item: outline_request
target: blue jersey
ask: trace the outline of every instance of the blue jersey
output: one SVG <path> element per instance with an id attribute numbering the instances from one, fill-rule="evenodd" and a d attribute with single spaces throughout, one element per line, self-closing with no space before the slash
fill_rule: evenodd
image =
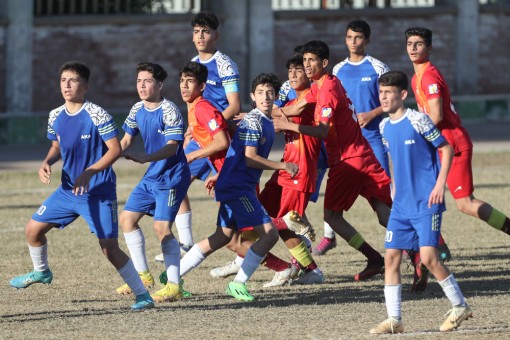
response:
<path id="1" fill-rule="evenodd" d="M 72 114 L 67 111 L 65 105 L 51 111 L 49 115 L 47 134 L 48 139 L 59 142 L 61 155 L 63 162 L 61 181 L 63 190 L 72 190 L 75 180 L 87 168 L 99 161 L 108 150 L 105 142 L 112 138 L 117 138 L 118 130 L 112 118 L 105 110 L 86 100 L 80 110 Z M 108 168 L 91 177 L 88 192 L 83 195 L 103 196 L 112 198 L 116 198 L 116 178 L 112 167 Z"/>
<path id="2" fill-rule="evenodd" d="M 224 164 L 220 172 L 215 188 L 215 197 L 217 201 L 223 201 L 238 198 L 242 192 L 255 192 L 257 183 L 259 183 L 262 170 L 249 167 L 246 166 L 245 149 L 246 146 L 257 147 L 257 154 L 264 158 L 268 158 L 274 139 L 275 133 L 272 121 L 262 112 L 258 109 L 254 109 L 247 114 L 240 123 L 235 133 L 227 153 Z"/>
<path id="3" fill-rule="evenodd" d="M 240 78 L 238 68 L 235 62 L 229 57 L 217 50 L 214 55 L 208 60 L 200 60 L 198 55 L 191 60 L 200 63 L 206 66 L 208 70 L 208 75 L 206 87 L 203 93 L 203 97 L 213 104 L 216 108 L 222 112 L 227 108 L 229 104 L 226 95 L 233 92 L 239 92 L 239 86 Z"/>
<path id="4" fill-rule="evenodd" d="M 408 108 L 399 120 L 384 119 L 380 125 L 380 129 L 384 143 L 390 153 L 393 164 L 395 197 L 393 198 L 392 215 L 398 218 L 417 218 L 445 211 L 445 204 L 433 205 L 429 210 L 428 205 L 429 196 L 435 185 L 440 169 L 440 161 L 436 148 L 446 141 L 426 114 Z"/>
<path id="5" fill-rule="evenodd" d="M 184 178 L 189 177 L 189 167 L 182 147 L 182 143 L 184 139 L 184 125 L 182 116 L 177 106 L 171 101 L 164 99 L 160 105 L 154 109 L 148 109 L 143 105 L 143 101 L 138 102 L 131 108 L 130 112 L 123 125 L 124 131 L 130 135 L 134 136 L 141 134 L 144 144 L 146 154 L 151 154 L 159 150 L 163 147 L 170 141 L 176 141 L 180 142 L 178 146 L 176 154 L 168 158 L 157 161 L 151 163 L 146 172 L 144 178 L 152 182 L 157 182 L 164 186 L 173 187 L 177 184 Z"/>
<path id="6" fill-rule="evenodd" d="M 389 68 L 382 62 L 368 55 L 367 55 L 359 62 L 353 63 L 347 58 L 333 67 L 333 74 L 341 81 L 343 86 L 352 102 L 357 113 L 368 112 L 380 106 L 378 88 L 378 78 L 383 74 L 389 71 Z M 379 127 L 382 117 L 378 116 L 369 123 L 362 131 L 363 136 L 369 140 L 375 137 L 380 139 Z"/>
<path id="7" fill-rule="evenodd" d="M 278 97 L 274 104 L 279 107 L 284 107 L 288 102 L 297 97 L 295 90 L 290 86 L 290 84 L 289 79 L 282 84 L 279 91 L 278 96 Z"/>

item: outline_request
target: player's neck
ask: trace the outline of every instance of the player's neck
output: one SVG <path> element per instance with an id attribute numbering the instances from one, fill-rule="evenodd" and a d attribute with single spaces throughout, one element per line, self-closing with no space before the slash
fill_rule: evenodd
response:
<path id="1" fill-rule="evenodd" d="M 413 62 L 413 67 L 416 74 L 418 74 L 422 72 L 426 68 L 429 63 L 429 59 L 428 59 L 417 62 Z"/>
<path id="2" fill-rule="evenodd" d="M 390 120 L 394 121 L 400 119 L 405 113 L 407 109 L 403 106 L 401 106 L 394 112 L 390 112 L 388 113 Z"/>
<path id="3" fill-rule="evenodd" d="M 66 109 L 68 113 L 73 114 L 79 111 L 82 107 L 85 101 L 84 99 L 80 101 L 66 101 L 65 104 Z"/>
<path id="4" fill-rule="evenodd" d="M 162 103 L 163 99 L 161 96 L 158 100 L 154 100 L 148 101 L 150 100 L 144 100 L 143 102 L 145 107 L 150 110 L 157 108 Z"/>
<path id="5" fill-rule="evenodd" d="M 217 51 L 217 49 L 215 48 L 209 51 L 199 51 L 198 54 L 200 60 L 205 61 L 203 60 L 208 60 L 213 57 L 213 56 Z"/>
<path id="6" fill-rule="evenodd" d="M 359 54 L 350 53 L 349 60 L 350 61 L 355 63 L 359 62 L 365 58 L 366 54 L 367 53 Z"/>

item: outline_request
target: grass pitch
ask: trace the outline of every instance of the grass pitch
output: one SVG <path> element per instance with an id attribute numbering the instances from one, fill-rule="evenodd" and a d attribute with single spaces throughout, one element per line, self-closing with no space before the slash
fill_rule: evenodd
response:
<path id="1" fill-rule="evenodd" d="M 353 275 L 365 266 L 364 258 L 339 238 L 337 248 L 315 260 L 326 275 L 326 283 L 315 286 L 293 286 L 263 290 L 262 284 L 272 278 L 273 273 L 262 267 L 250 279 L 249 288 L 256 298 L 255 303 L 240 303 L 225 295 L 224 291 L 229 279 L 213 279 L 208 274 L 212 268 L 232 260 L 235 255 L 223 249 L 210 256 L 204 263 L 185 277 L 185 287 L 194 294 L 192 298 L 173 303 L 159 304 L 152 310 L 138 313 L 128 310 L 134 298 L 116 295 L 114 290 L 123 283 L 116 271 L 102 255 L 96 238 L 80 218 L 64 230 L 54 230 L 49 233 L 49 259 L 54 278 L 52 285 L 34 285 L 24 290 L 11 289 L 8 282 L 13 276 L 28 272 L 32 267 L 23 231 L 26 221 L 58 184 L 60 174 L 55 170 L 52 184 L 45 186 L 38 179 L 36 167 L 25 171 L 0 171 L 0 289 L 0 338 L 114 338 L 229 339 L 336 339 L 375 338 L 368 334 L 369 329 L 386 318 L 383 291 L 383 277 L 379 276 L 367 282 L 353 282 Z M 444 215 L 442 232 L 454 256 L 448 267 L 454 272 L 464 294 L 474 310 L 474 318 L 464 322 L 460 329 L 446 335 L 437 331 L 450 305 L 434 278 L 424 294 L 411 294 L 412 269 L 403 263 L 403 319 L 405 326 L 404 337 L 426 339 L 510 339 L 510 321 L 508 317 L 510 302 L 510 261 L 509 256 L 510 236 L 497 231 L 480 221 L 457 211 L 448 192 L 447 197 L 448 210 Z M 510 152 L 474 154 L 475 195 L 510 215 Z M 193 211 L 194 239 L 198 241 L 212 233 L 215 227 L 217 205 L 206 194 L 201 182 L 194 182 L 190 189 Z M 384 229 L 377 224 L 376 216 L 364 200 L 360 198 L 345 216 L 375 248 L 384 252 Z M 144 169 L 133 163 L 117 165 L 119 213 L 129 193 L 143 174 Z M 152 220 L 147 217 L 141 220 L 147 243 L 147 254 L 152 273 L 157 277 L 164 267 L 152 260 L 159 252 L 157 239 L 152 230 Z M 320 237 L 322 233 L 322 194 L 318 203 L 310 205 L 307 212 Z M 291 257 L 280 241 L 274 252 L 287 260 Z M 127 251 L 122 235 L 120 246 Z M 262 184 L 270 175 L 266 171 Z"/>

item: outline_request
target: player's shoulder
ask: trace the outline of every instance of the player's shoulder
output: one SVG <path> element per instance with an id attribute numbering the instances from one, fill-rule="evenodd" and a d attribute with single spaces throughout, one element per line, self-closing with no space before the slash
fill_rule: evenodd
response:
<path id="1" fill-rule="evenodd" d="M 348 58 L 346 58 L 338 63 L 333 67 L 332 74 L 336 76 L 337 76 L 338 72 L 348 63 Z"/>
<path id="2" fill-rule="evenodd" d="M 257 109 L 253 109 L 245 115 L 245 116 L 241 121 L 239 127 L 243 129 L 256 130 L 261 130 L 262 126 L 262 120 L 265 116 L 261 111 Z"/>
<path id="3" fill-rule="evenodd" d="M 84 109 L 86 110 L 94 124 L 97 126 L 106 123 L 112 119 L 111 115 L 109 115 L 105 109 L 100 106 L 89 101 L 86 101 L 84 105 Z"/>
<path id="4" fill-rule="evenodd" d="M 230 76 L 235 75 L 239 75 L 239 72 L 237 64 L 227 55 L 223 53 L 220 51 L 216 51 L 216 52 L 213 57 L 215 59 L 218 70 L 220 77 Z"/>
<path id="5" fill-rule="evenodd" d="M 389 67 L 383 62 L 378 59 L 373 57 L 367 54 L 366 59 L 372 66 L 378 75 L 379 76 L 389 71 Z"/>
<path id="6" fill-rule="evenodd" d="M 408 108 L 405 114 L 405 118 L 408 119 L 411 124 L 416 131 L 421 132 L 429 130 L 432 126 L 433 128 L 433 124 L 430 119 L 426 113 Z"/>
<path id="7" fill-rule="evenodd" d="M 49 125 L 52 125 L 53 123 L 60 114 L 64 111 L 65 111 L 65 103 L 57 108 L 54 109 L 50 111 L 49 115 L 49 119 L 48 121 Z"/>
<path id="8" fill-rule="evenodd" d="M 161 108 L 164 114 L 170 113 L 175 114 L 181 114 L 180 110 L 177 105 L 173 102 L 165 98 L 164 98 L 161 105 Z"/>
<path id="9" fill-rule="evenodd" d="M 384 117 L 386 118 L 383 118 L 379 124 L 379 128 L 381 132 L 383 132 L 386 125 L 389 122 L 390 118 L 388 117 Z"/>

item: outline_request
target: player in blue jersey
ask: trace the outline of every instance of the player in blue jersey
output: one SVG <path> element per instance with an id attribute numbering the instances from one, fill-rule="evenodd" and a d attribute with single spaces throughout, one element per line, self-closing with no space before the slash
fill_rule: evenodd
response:
<path id="1" fill-rule="evenodd" d="M 348 23 L 346 28 L 345 43 L 349 52 L 349 57 L 334 66 L 332 74 L 341 80 L 343 86 L 352 102 L 356 111 L 358 122 L 361 128 L 362 134 L 369 143 L 376 157 L 385 171 L 390 176 L 388 157 L 382 143 L 382 139 L 379 130 L 379 124 L 383 115 L 378 96 L 378 85 L 377 81 L 380 75 L 388 71 L 388 67 L 381 61 L 367 54 L 366 48 L 370 41 L 371 29 L 367 22 L 360 20 L 355 20 Z M 313 255 L 322 255 L 336 246 L 335 231 L 325 222 L 324 229 L 324 236 L 313 250 Z"/>
<path id="2" fill-rule="evenodd" d="M 217 50 L 216 44 L 220 36 L 218 31 L 219 20 L 212 12 L 201 12 L 192 18 L 191 24 L 193 31 L 193 41 L 198 53 L 192 60 L 205 65 L 208 70 L 208 76 L 206 86 L 202 96 L 217 108 L 222 114 L 229 124 L 232 124 L 232 118 L 239 113 L 241 105 L 239 90 L 239 72 L 236 63 L 228 56 Z M 192 228 L 192 213 L 189 198 L 186 196 L 181 206 L 175 221 L 183 254 L 193 245 Z M 210 175 L 211 169 L 206 158 L 201 158 L 189 163 L 192 181 L 196 178 L 204 180 Z M 191 133 L 186 133 L 187 138 L 185 144 L 185 153 L 188 154 L 199 149 L 199 144 L 191 138 Z M 161 261 L 162 257 L 158 255 L 155 260 Z"/>
<path id="3" fill-rule="evenodd" d="M 215 199 L 220 202 L 217 223 L 217 228 L 214 234 L 194 245 L 181 261 L 181 275 L 184 275 L 204 261 L 204 259 L 215 251 L 228 244 L 236 231 L 242 231 L 248 228 L 253 228 L 259 236 L 246 255 L 239 271 L 233 281 L 228 284 L 226 293 L 241 301 L 254 301 L 253 297 L 246 288 L 246 283 L 265 256 L 278 240 L 279 235 L 266 211 L 258 200 L 256 193 L 256 187 L 259 181 L 263 169 L 284 170 L 293 176 L 298 172 L 298 166 L 292 163 L 276 162 L 267 159 L 273 143 L 275 133 L 270 116 L 273 104 L 280 85 L 275 75 L 263 73 L 257 76 L 252 83 L 251 97 L 257 107 L 246 115 L 239 124 L 227 153 L 224 164 L 219 174 L 212 177 L 205 183 L 209 189 L 215 188 Z"/>
<path id="4" fill-rule="evenodd" d="M 137 271 L 147 286 L 152 286 L 154 280 L 149 271 L 145 251 L 145 239 L 138 223 L 144 215 L 153 216 L 155 230 L 161 245 L 168 281 L 166 285 L 151 296 L 156 302 L 173 301 L 182 297 L 179 283 L 180 247 L 171 230 L 177 212 L 190 184 L 190 171 L 183 148 L 184 134 L 184 123 L 180 112 L 176 105 L 163 97 L 161 93 L 167 73 L 160 65 L 152 63 L 139 63 L 136 68 L 137 76 L 136 83 L 138 93 L 141 100 L 132 107 L 123 127 L 126 133 L 120 142 L 126 158 L 141 164 L 149 162 L 149 166 L 141 181 L 130 194 L 120 218 L 120 222 L 128 248 Z M 139 134 L 143 137 L 145 154 L 129 153 L 129 148 Z M 121 294 L 130 293 L 129 287 L 123 286 L 116 291 Z"/>
<path id="5" fill-rule="evenodd" d="M 39 170 L 39 179 L 46 184 L 50 184 L 51 166 L 61 158 L 63 162 L 61 185 L 39 208 L 32 216 L 25 229 L 25 233 L 34 268 L 33 272 L 13 278 L 9 284 L 15 288 L 25 288 L 35 283 L 51 284 L 53 276 L 48 263 L 48 248 L 46 234 L 55 227 L 63 229 L 81 215 L 86 221 L 91 231 L 98 237 L 103 253 L 113 265 L 136 296 L 136 303 L 130 307 L 136 310 L 154 307 L 154 302 L 144 286 L 128 256 L 118 246 L 118 235 L 116 181 L 115 174 L 111 166 L 121 154 L 121 147 L 117 136 L 118 130 L 111 116 L 102 108 L 86 100 L 85 95 L 88 89 L 90 70 L 84 63 L 71 61 L 63 64 L 60 68 L 60 87 L 65 104 L 50 112 L 47 132 L 47 136 L 53 143 Z"/>
<path id="6" fill-rule="evenodd" d="M 379 124 L 384 143 L 389 151 L 393 165 L 393 185 L 394 197 L 385 240 L 385 282 L 384 293 L 389 318 L 369 331 L 374 334 L 389 333 L 402 333 L 404 329 L 401 317 L 401 279 L 400 268 L 403 249 L 414 249 L 418 244 L 422 262 L 430 271 L 438 281 L 452 306 L 447 318 L 440 327 L 440 331 L 449 331 L 458 327 L 465 320 L 472 316 L 472 311 L 465 300 L 453 275 L 439 259 L 438 248 L 442 213 L 446 210 L 444 200 L 446 181 L 453 157 L 453 149 L 426 114 L 405 108 L 403 102 L 407 96 L 408 80 L 405 74 L 399 71 L 391 71 L 379 77 L 379 96 L 383 110 L 390 115 Z M 442 163 L 439 159 L 438 148 L 442 154 Z"/>

